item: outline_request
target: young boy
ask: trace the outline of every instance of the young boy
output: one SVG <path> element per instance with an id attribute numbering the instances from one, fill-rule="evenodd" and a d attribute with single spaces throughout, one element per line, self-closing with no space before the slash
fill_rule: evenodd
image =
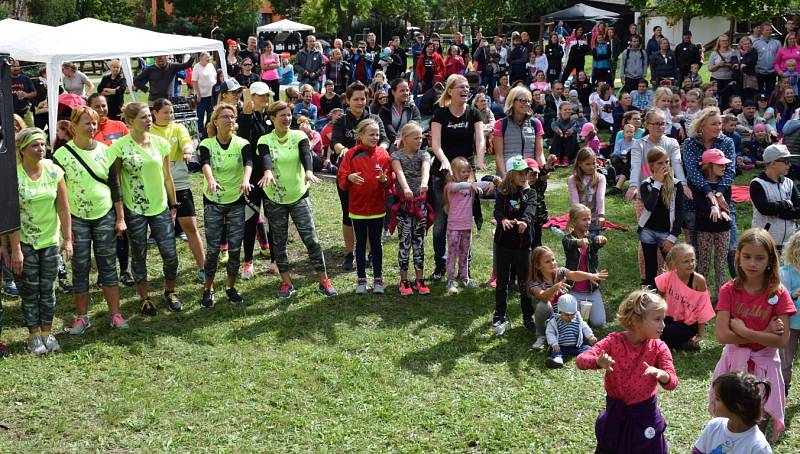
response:
<path id="1" fill-rule="evenodd" d="M 741 135 L 736 130 L 739 123 L 737 117 L 731 113 L 723 115 L 722 121 L 722 133 L 732 139 L 734 143 L 735 152 L 737 157 L 745 155 L 744 154 Z"/>
<path id="2" fill-rule="evenodd" d="M 598 341 L 592 331 L 578 312 L 578 302 L 572 294 L 566 294 L 559 297 L 557 305 L 558 313 L 553 315 L 547 322 L 546 335 L 550 350 L 549 356 L 546 360 L 546 367 L 551 368 L 561 368 L 564 364 L 563 356 L 575 356 L 587 350 Z"/>
<path id="3" fill-rule="evenodd" d="M 795 220 L 800 218 L 800 193 L 790 178 L 786 178 L 790 168 L 790 154 L 786 146 L 782 144 L 772 144 L 764 150 L 763 161 L 766 169 L 750 182 L 749 191 L 753 206 L 752 227 L 766 228 L 780 250 L 795 231 Z"/>
<path id="4" fill-rule="evenodd" d="M 702 84 L 702 78 L 699 74 L 699 70 L 700 66 L 696 63 L 690 64 L 690 73 L 688 77 L 692 80 L 693 88 L 699 88 Z"/>
<path id="5" fill-rule="evenodd" d="M 633 106 L 634 106 L 641 111 L 645 111 L 651 107 L 652 102 L 654 94 L 653 91 L 649 89 L 648 82 L 644 79 L 638 81 L 637 90 L 631 93 Z"/>

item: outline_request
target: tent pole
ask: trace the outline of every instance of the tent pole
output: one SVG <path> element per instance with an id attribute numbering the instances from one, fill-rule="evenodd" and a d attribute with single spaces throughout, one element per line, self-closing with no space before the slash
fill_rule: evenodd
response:
<path id="1" fill-rule="evenodd" d="M 128 81 L 129 88 L 132 101 L 137 101 L 136 92 L 133 88 L 133 81 L 134 79 L 132 71 L 131 62 L 130 58 L 121 58 L 121 63 L 123 72 Z"/>
<path id="2" fill-rule="evenodd" d="M 51 59 L 46 63 L 48 98 L 48 125 L 49 129 L 48 133 L 50 141 L 51 149 L 54 145 L 57 137 L 57 128 L 56 128 L 58 109 L 58 89 L 61 77 L 60 67 L 60 62 Z"/>

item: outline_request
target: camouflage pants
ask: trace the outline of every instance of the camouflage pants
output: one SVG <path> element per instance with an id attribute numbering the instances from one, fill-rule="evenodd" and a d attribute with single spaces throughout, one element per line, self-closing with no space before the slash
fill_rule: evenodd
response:
<path id="1" fill-rule="evenodd" d="M 57 278 L 59 258 L 59 246 L 53 246 L 38 250 L 34 250 L 32 246 L 22 243 L 21 247 L 23 254 L 23 272 L 15 277 L 21 300 L 21 308 L 27 328 L 37 327 L 41 325 L 52 325 L 56 303 L 54 282 Z"/>
<path id="2" fill-rule="evenodd" d="M 165 209 L 162 213 L 152 216 L 144 216 L 135 213 L 125 208 L 125 218 L 130 246 L 132 270 L 136 284 L 147 283 L 147 237 L 148 225 L 153 236 L 156 240 L 163 264 L 163 274 L 165 280 L 176 280 L 178 269 L 178 261 L 173 222 L 169 210 Z"/>
<path id="3" fill-rule="evenodd" d="M 240 263 L 242 241 L 244 236 L 245 220 L 245 208 L 243 204 L 227 205 L 221 205 L 209 203 L 204 203 L 204 225 L 206 240 L 205 273 L 207 277 L 213 278 L 217 271 L 218 261 L 223 230 L 227 228 L 228 260 L 226 267 L 227 275 L 234 277 L 238 275 Z"/>
<path id="4" fill-rule="evenodd" d="M 72 267 L 73 291 L 77 294 L 89 292 L 89 277 L 91 266 L 91 258 L 93 249 L 100 284 L 104 287 L 111 288 L 118 286 L 116 263 L 116 238 L 114 229 L 116 218 L 115 210 L 111 210 L 104 216 L 95 220 L 88 220 L 72 217 L 73 250 Z"/>

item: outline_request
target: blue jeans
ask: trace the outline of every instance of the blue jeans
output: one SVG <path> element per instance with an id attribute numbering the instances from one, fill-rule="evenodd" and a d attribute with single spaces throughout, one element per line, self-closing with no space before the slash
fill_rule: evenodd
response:
<path id="1" fill-rule="evenodd" d="M 575 357 L 584 352 L 592 348 L 589 344 L 584 344 L 579 347 L 571 346 L 560 346 L 560 351 L 556 352 L 551 349 L 549 354 L 550 358 L 554 358 L 559 357 L 563 358 L 564 356 L 571 357 Z"/>
<path id="2" fill-rule="evenodd" d="M 206 121 L 210 120 L 211 115 L 213 110 L 213 100 L 212 96 L 208 96 L 200 99 L 197 105 L 197 113 L 198 131 L 201 135 L 204 133 Z"/>
<path id="3" fill-rule="evenodd" d="M 655 278 L 658 274 L 658 254 L 660 250 L 663 256 L 665 255 L 661 249 L 664 241 L 670 236 L 670 232 L 662 232 L 646 228 L 643 228 L 638 235 L 642 246 L 645 268 L 645 283 L 655 289 Z"/>
<path id="4" fill-rule="evenodd" d="M 660 248 L 663 244 L 663 241 L 670 236 L 670 232 L 662 232 L 654 230 L 647 228 L 643 228 L 638 234 L 638 238 L 641 243 L 646 244 L 657 244 Z"/>
<path id="5" fill-rule="evenodd" d="M 299 79 L 301 83 L 301 85 L 303 84 L 307 84 L 311 85 L 314 89 L 315 92 L 320 92 L 321 85 L 321 81 L 318 77 L 313 79 L 304 77 L 300 77 Z"/>

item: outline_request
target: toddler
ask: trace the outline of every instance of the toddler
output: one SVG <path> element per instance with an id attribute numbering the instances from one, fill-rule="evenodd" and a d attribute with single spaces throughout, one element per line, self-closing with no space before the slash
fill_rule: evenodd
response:
<path id="1" fill-rule="evenodd" d="M 546 330 L 547 341 L 550 347 L 550 352 L 546 362 L 547 368 L 561 368 L 564 364 L 564 356 L 577 356 L 596 344 L 597 340 L 592 331 L 582 318 L 578 310 L 578 302 L 571 294 L 565 294 L 558 298 L 559 313 L 554 315 L 548 320 Z"/>

